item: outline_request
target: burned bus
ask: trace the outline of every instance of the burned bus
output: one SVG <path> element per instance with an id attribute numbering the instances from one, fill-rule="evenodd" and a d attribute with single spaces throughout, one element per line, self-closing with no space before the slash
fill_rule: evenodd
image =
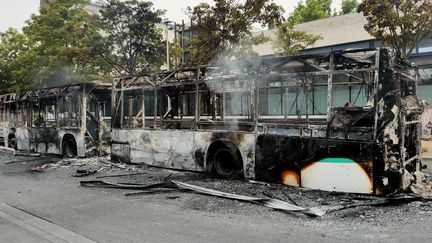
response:
<path id="1" fill-rule="evenodd" d="M 110 121 L 111 93 L 109 84 L 95 83 L 75 84 L 65 86 L 31 90 L 16 93 L 0 95 L 0 120 L 1 129 L 0 137 L 5 146 L 19 150 L 30 151 L 39 153 L 64 155 L 68 157 L 85 157 L 90 151 L 95 152 L 107 134 L 104 130 L 109 131 L 109 125 L 103 125 L 104 121 Z"/>
<path id="2" fill-rule="evenodd" d="M 420 117 L 422 110 L 417 99 L 417 76 L 410 75 L 414 67 L 400 58 L 391 49 L 367 49 L 302 56 L 263 58 L 208 67 L 187 68 L 157 73 L 151 73 L 121 78 L 115 81 L 112 88 L 112 141 L 111 152 L 112 160 L 176 169 L 205 172 L 228 178 L 240 176 L 250 179 L 325 190 L 373 194 L 391 193 L 406 188 L 417 179 L 417 172 L 421 169 L 420 144 L 421 128 Z"/>

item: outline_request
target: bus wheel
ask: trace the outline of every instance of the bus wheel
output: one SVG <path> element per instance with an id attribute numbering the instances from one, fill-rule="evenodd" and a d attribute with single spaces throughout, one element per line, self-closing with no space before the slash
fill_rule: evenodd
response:
<path id="1" fill-rule="evenodd" d="M 230 178 L 234 179 L 240 175 L 242 171 L 242 162 L 241 155 L 237 148 L 232 144 L 225 144 L 225 146 L 219 148 L 214 152 L 212 161 L 213 163 L 213 171 L 218 175 L 225 178 Z"/>
<path id="2" fill-rule="evenodd" d="M 73 158 L 77 156 L 77 147 L 75 139 L 72 137 L 68 137 L 64 136 L 66 137 L 63 140 L 63 155 L 64 155 L 68 158 Z"/>

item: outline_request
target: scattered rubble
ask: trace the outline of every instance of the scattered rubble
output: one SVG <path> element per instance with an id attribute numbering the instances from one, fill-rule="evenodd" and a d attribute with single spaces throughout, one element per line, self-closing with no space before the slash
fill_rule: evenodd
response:
<path id="1" fill-rule="evenodd" d="M 286 194 L 294 204 L 289 203 L 283 200 L 276 198 L 264 198 L 247 196 L 224 192 L 190 184 L 172 180 L 165 180 L 159 183 L 145 185 L 136 183 L 111 183 L 99 180 L 92 181 L 81 181 L 80 184 L 84 187 L 90 187 L 111 188 L 129 190 L 142 190 L 140 191 L 126 194 L 126 196 L 159 193 L 172 192 L 177 190 L 183 192 L 191 192 L 228 199 L 252 203 L 264 206 L 276 210 L 299 213 L 315 217 L 321 217 L 329 213 L 351 208 L 370 206 L 395 205 L 405 203 L 409 203 L 417 201 L 432 201 L 432 198 L 420 197 L 422 196 L 411 194 L 401 194 L 390 197 L 376 198 L 368 198 L 362 197 L 352 198 L 347 202 L 341 201 L 343 202 L 337 204 L 309 207 L 310 208 L 300 206 Z"/>
<path id="2" fill-rule="evenodd" d="M 390 197 L 378 197 L 374 196 L 333 192 L 327 192 L 255 181 L 233 180 L 224 180 L 213 178 L 206 174 L 171 170 L 141 165 L 117 164 L 109 162 L 109 157 L 105 157 L 81 159 L 65 159 L 49 157 L 34 158 L 39 161 L 45 159 L 47 163 L 33 167 L 32 172 L 47 172 L 59 169 L 74 170 L 74 176 L 88 176 L 94 178 L 89 181 L 81 182 L 83 186 L 90 187 L 115 188 L 132 191 L 125 194 L 127 196 L 150 196 L 157 200 L 173 200 L 183 203 L 186 207 L 198 210 L 246 214 L 252 209 L 261 216 L 267 211 L 257 210 L 255 204 L 286 212 L 294 212 L 311 216 L 346 217 L 375 222 L 380 220 L 380 215 L 388 214 L 388 209 L 381 206 L 391 206 L 393 211 L 397 211 L 401 214 L 407 211 L 414 212 L 419 215 L 432 211 L 432 186 L 430 173 L 426 173 L 423 185 L 416 185 L 411 188 L 415 194 L 397 194 Z M 11 162 L 19 163 L 22 157 L 16 157 Z M 202 196 L 192 196 L 198 194 L 206 194 Z M 230 202 L 233 198 L 238 202 Z M 208 195 L 220 197 L 209 197 Z"/>
<path id="3" fill-rule="evenodd" d="M 36 172 L 41 172 L 52 171 L 64 167 L 85 167 L 87 168 L 82 170 L 92 171 L 97 171 L 93 174 L 100 172 L 111 170 L 114 168 L 122 169 L 120 170 L 134 171 L 141 170 L 138 168 L 143 166 L 127 166 L 124 164 L 119 164 L 110 162 L 110 157 L 94 157 L 81 159 L 76 158 L 72 159 L 65 159 L 55 158 L 51 161 L 35 167 L 30 170 Z"/>

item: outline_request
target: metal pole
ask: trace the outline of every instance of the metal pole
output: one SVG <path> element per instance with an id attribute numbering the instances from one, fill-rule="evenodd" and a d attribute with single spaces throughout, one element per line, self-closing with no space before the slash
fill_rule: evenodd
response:
<path id="1" fill-rule="evenodd" d="M 168 24 L 169 22 L 167 21 L 165 22 L 166 26 L 166 48 L 167 64 L 167 68 L 168 72 L 170 69 L 169 54 L 169 41 L 168 37 L 169 39 L 168 33 L 169 35 L 168 30 Z"/>
<path id="2" fill-rule="evenodd" d="M 192 41 L 193 33 L 192 34 L 193 28 L 193 21 L 191 17 L 190 22 L 189 37 L 189 43 Z"/>
<path id="3" fill-rule="evenodd" d="M 184 38 L 185 24 L 184 20 L 182 20 L 182 26 L 181 37 L 180 42 L 181 42 L 182 58 L 181 63 L 184 64 L 185 62 L 185 52 L 184 48 L 185 48 Z"/>
<path id="4" fill-rule="evenodd" d="M 154 110 L 154 126 L 153 126 L 155 130 L 157 127 L 157 120 L 158 104 L 158 90 L 157 90 L 158 88 L 156 84 L 154 86 L 154 108 L 153 106 Z"/>
<path id="5" fill-rule="evenodd" d="M 143 88 L 142 93 L 142 105 L 141 103 L 142 107 L 142 128 L 145 128 L 145 124 L 146 126 L 145 121 L 146 118 L 145 113 L 145 92 Z"/>
<path id="6" fill-rule="evenodd" d="M 177 40 L 177 25 L 175 21 L 174 24 L 174 41 L 173 41 L 176 45 L 176 47 L 178 43 Z M 175 57 L 174 63 L 174 67 L 175 69 L 178 65 L 178 61 L 177 57 Z"/>
<path id="7" fill-rule="evenodd" d="M 116 97 L 117 93 L 117 88 L 116 90 L 117 83 L 115 79 L 113 79 L 112 82 L 111 103 L 111 122 L 110 126 L 112 132 L 112 129 L 116 121 L 117 113 L 117 101 Z"/>
<path id="8" fill-rule="evenodd" d="M 327 100 L 327 121 L 329 125 L 332 119 L 332 115 L 333 97 L 333 79 L 334 61 L 334 55 L 332 52 L 330 55 L 329 68 L 328 81 Z"/>
<path id="9" fill-rule="evenodd" d="M 200 121 L 200 97 L 199 90 L 200 72 L 200 68 L 198 68 L 196 76 L 195 93 L 195 128 L 199 127 L 198 126 L 198 122 Z"/>
<path id="10" fill-rule="evenodd" d="M 120 98 L 120 128 L 123 128 L 124 112 L 124 82 L 123 79 L 121 83 Z"/>

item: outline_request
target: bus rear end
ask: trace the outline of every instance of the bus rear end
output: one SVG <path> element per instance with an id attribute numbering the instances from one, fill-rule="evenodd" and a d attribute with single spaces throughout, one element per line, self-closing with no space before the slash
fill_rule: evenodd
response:
<path id="1" fill-rule="evenodd" d="M 408 188 L 411 184 L 420 179 L 421 161 L 420 153 L 421 135 L 421 117 L 422 109 L 417 98 L 417 76 L 414 68 L 389 49 L 371 49 L 333 53 L 316 57 L 296 58 L 304 63 L 316 63 L 313 67 L 320 70 L 313 72 L 305 68 L 296 73 L 285 74 L 285 77 L 280 79 L 281 84 L 288 75 L 291 80 L 295 77 L 308 77 L 307 83 L 302 79 L 304 97 L 313 92 L 312 98 L 306 99 L 309 110 L 320 111 L 324 116 L 320 119 L 315 119 L 309 114 L 299 113 L 298 119 L 285 119 L 282 124 L 262 123 L 266 131 L 257 135 L 255 166 L 255 179 L 322 190 L 372 194 L 387 194 Z M 288 82 L 284 86 L 292 88 Z M 317 91 L 322 95 L 316 95 Z"/>

